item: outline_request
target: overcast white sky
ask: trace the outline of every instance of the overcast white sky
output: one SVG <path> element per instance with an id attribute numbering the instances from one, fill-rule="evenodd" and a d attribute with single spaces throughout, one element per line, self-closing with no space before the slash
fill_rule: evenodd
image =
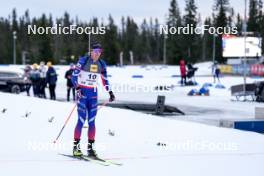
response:
<path id="1" fill-rule="evenodd" d="M 171 0 L 105 0 L 50 0 L 44 0 L 40 1 L 36 0 L 0 0 L 1 7 L 0 8 L 0 17 L 7 17 L 10 15 L 13 8 L 16 8 L 19 15 L 23 14 L 26 9 L 29 9 L 31 18 L 33 16 L 39 16 L 43 13 L 50 14 L 50 13 L 55 17 L 61 17 L 65 11 L 69 12 L 71 17 L 73 18 L 77 16 L 82 20 L 88 20 L 94 16 L 104 20 L 106 22 L 108 15 L 110 14 L 115 18 L 115 23 L 119 25 L 122 16 L 131 16 L 136 22 L 141 23 L 144 18 L 150 18 L 148 17 L 158 18 L 161 23 L 164 19 L 169 7 Z M 196 0 L 196 5 L 197 3 L 199 13 L 201 13 L 203 19 L 212 13 L 212 8 L 214 0 Z M 236 13 L 239 12 L 243 12 L 244 6 L 244 0 L 230 0 L 231 7 L 234 7 Z M 185 5 L 185 0 L 178 0 L 178 3 L 181 9 L 181 13 L 183 14 Z"/>

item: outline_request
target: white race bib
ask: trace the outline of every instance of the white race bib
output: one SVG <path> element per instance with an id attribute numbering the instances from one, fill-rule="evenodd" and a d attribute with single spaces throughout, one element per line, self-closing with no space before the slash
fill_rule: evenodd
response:
<path id="1" fill-rule="evenodd" d="M 78 76 L 78 84 L 82 86 L 96 87 L 98 83 L 98 79 L 100 75 L 101 74 L 89 72 L 83 71 L 82 70 Z"/>

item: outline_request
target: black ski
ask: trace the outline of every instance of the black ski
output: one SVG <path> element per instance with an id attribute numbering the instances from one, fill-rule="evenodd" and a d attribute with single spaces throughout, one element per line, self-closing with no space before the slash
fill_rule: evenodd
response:
<path id="1" fill-rule="evenodd" d="M 115 162 L 116 161 L 107 160 L 97 157 L 91 157 L 83 155 L 81 156 L 76 156 L 65 154 L 60 154 L 60 155 L 68 157 L 75 159 L 77 159 L 90 162 L 98 164 L 105 166 L 108 166 L 112 164 L 113 165 L 121 166 L 123 164 L 119 163 Z"/>

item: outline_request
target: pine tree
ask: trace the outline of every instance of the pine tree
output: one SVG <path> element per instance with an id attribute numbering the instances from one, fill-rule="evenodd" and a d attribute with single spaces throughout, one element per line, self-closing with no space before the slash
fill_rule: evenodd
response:
<path id="1" fill-rule="evenodd" d="M 73 36 L 74 35 L 69 35 L 65 34 L 67 35 L 62 35 L 60 36 L 61 40 L 62 40 L 60 50 L 62 58 L 61 56 L 60 60 L 61 59 L 63 58 L 63 62 L 64 61 L 69 64 L 72 61 L 71 56 L 74 55 L 73 50 L 73 43 L 75 39 Z M 64 27 L 68 27 L 73 24 L 72 19 L 71 21 L 70 14 L 67 12 L 65 12 L 62 20 L 62 24 Z"/>
<path id="2" fill-rule="evenodd" d="M 239 13 L 238 15 L 237 13 L 236 26 L 239 34 L 243 33 L 242 32 L 243 21 Z"/>
<path id="3" fill-rule="evenodd" d="M 214 20 L 215 24 L 213 25 L 217 28 L 218 27 L 227 27 L 228 25 L 228 17 L 227 13 L 230 8 L 229 7 L 229 0 L 215 0 L 214 9 L 216 11 L 216 15 Z M 222 53 L 223 49 L 222 48 L 222 36 L 220 35 L 219 34 L 216 38 L 216 46 L 215 44 L 216 50 L 216 60 L 221 63 L 225 62 L 226 60 L 227 59 L 223 58 Z"/>
<path id="4" fill-rule="evenodd" d="M 259 11 L 258 18 L 259 29 L 260 35 L 262 39 L 262 54 L 264 54 L 264 21 L 263 6 L 263 2 L 264 1 L 260 0 L 258 2 Z"/>
<path id="5" fill-rule="evenodd" d="M 197 41 L 199 37 L 198 35 L 194 34 L 189 34 L 184 36 L 185 40 L 183 41 L 184 43 L 183 45 L 185 46 L 184 50 L 185 52 L 184 57 L 189 59 L 187 60 L 193 63 L 194 63 L 199 56 L 195 55 L 195 50 L 196 50 L 198 45 L 199 45 Z M 185 26 L 189 25 L 192 26 L 194 27 L 192 28 L 196 28 L 197 24 L 197 7 L 194 0 L 186 0 L 185 14 L 184 17 L 183 16 Z"/>
<path id="6" fill-rule="evenodd" d="M 264 28 L 263 11 L 263 1 L 261 0 L 250 0 L 249 7 L 249 18 L 247 23 L 248 27 L 248 31 L 253 32 L 254 32 L 256 36 L 258 36 L 262 37 L 263 40 L 264 36 Z M 263 48 L 264 48 L 263 45 L 264 43 L 262 39 L 262 51 L 264 51 Z"/>
<path id="7" fill-rule="evenodd" d="M 40 37 L 39 38 L 39 46 L 38 44 L 39 54 L 37 60 L 37 62 L 44 61 L 50 61 L 54 63 L 55 59 L 53 57 L 53 51 L 51 45 L 52 44 L 51 41 L 52 41 L 51 36 L 50 34 L 45 34 L 41 35 L 41 34 L 36 36 Z M 51 26 L 45 14 L 43 14 L 39 20 L 39 26 L 46 27 Z"/>
<path id="8" fill-rule="evenodd" d="M 209 34 L 208 31 L 204 31 L 206 32 L 203 35 L 202 40 L 203 44 L 202 49 L 203 57 L 202 55 L 203 60 L 212 60 L 213 56 L 212 54 L 213 48 L 213 35 Z M 204 25 L 206 25 L 210 27 L 213 27 L 213 22 L 211 18 L 209 17 L 207 17 L 204 22 Z"/>
<path id="9" fill-rule="evenodd" d="M 129 60 L 130 56 L 130 52 L 133 52 L 134 56 L 135 63 L 139 59 L 137 55 L 138 52 L 137 52 L 136 48 L 139 36 L 138 30 L 138 26 L 137 25 L 132 18 L 128 17 L 127 16 L 126 25 L 125 30 L 126 28 L 125 37 L 125 41 L 124 58 L 125 60 Z"/>
<path id="10" fill-rule="evenodd" d="M 13 9 L 12 12 L 12 30 L 18 32 L 18 27 L 17 16 L 16 9 Z"/>
<path id="11" fill-rule="evenodd" d="M 227 26 L 232 27 L 234 27 L 235 26 L 234 21 L 235 13 L 233 8 L 230 8 L 230 15 L 228 17 L 227 22 Z"/>
<path id="12" fill-rule="evenodd" d="M 249 7 L 249 16 L 247 24 L 248 29 L 247 30 L 251 32 L 255 32 L 258 31 L 259 27 L 258 26 L 258 0 L 250 0 Z"/>
<path id="13" fill-rule="evenodd" d="M 104 56 L 108 64 L 116 64 L 118 61 L 119 57 L 120 49 L 118 41 L 118 30 L 111 15 L 110 14 L 108 19 L 109 21 L 107 27 L 106 34 L 103 36 L 104 38 L 103 42 L 104 46 Z"/>
<path id="14" fill-rule="evenodd" d="M 167 45 L 166 50 L 168 63 L 171 64 L 178 64 L 180 59 L 181 59 L 183 54 L 182 43 L 182 39 L 181 35 L 175 34 L 168 34 Z M 175 28 L 182 26 L 182 22 L 180 14 L 180 12 L 177 1 L 176 0 L 172 0 L 170 4 L 169 13 L 167 21 L 168 26 L 171 27 L 177 27 Z"/>
<path id="15" fill-rule="evenodd" d="M 173 27 L 180 26 L 181 26 L 181 17 L 179 8 L 177 0 L 172 0 L 170 4 L 169 12 L 168 21 L 167 19 L 167 24 L 170 26 L 175 26 Z"/>
<path id="16" fill-rule="evenodd" d="M 162 59 L 161 55 L 162 51 L 161 44 L 162 39 L 160 34 L 159 31 L 159 22 L 157 18 L 155 20 L 154 30 L 155 28 L 154 33 L 154 38 L 156 45 L 153 44 L 153 46 L 157 46 L 153 49 L 156 51 L 156 55 L 155 53 L 157 60 L 157 62 L 160 62 Z"/>
<path id="17" fill-rule="evenodd" d="M 144 19 L 142 24 L 141 25 L 141 30 L 139 42 L 139 45 L 137 45 L 137 51 L 139 51 L 139 58 L 142 62 L 144 60 L 148 62 L 148 63 L 152 63 L 152 61 L 150 57 L 151 49 L 150 41 L 151 31 L 150 26 L 148 24 L 146 19 Z"/>
<path id="18" fill-rule="evenodd" d="M 188 24 L 193 24 L 195 28 L 197 24 L 197 7 L 195 1 L 196 0 L 185 0 L 186 3 L 185 12 L 186 13 L 183 18 L 184 18 L 184 21 L 185 25 Z"/>
<path id="19" fill-rule="evenodd" d="M 7 64 L 11 63 L 13 56 L 13 49 L 12 42 L 13 38 L 12 33 L 12 26 L 10 25 L 10 21 L 6 20 L 8 19 L 0 18 L 0 53 L 0 64 Z"/>

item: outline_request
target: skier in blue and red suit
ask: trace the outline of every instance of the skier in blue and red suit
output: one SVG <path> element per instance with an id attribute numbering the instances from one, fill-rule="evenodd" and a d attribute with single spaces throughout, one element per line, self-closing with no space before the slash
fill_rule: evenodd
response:
<path id="1" fill-rule="evenodd" d="M 82 129 L 86 119 L 87 119 L 89 127 L 88 128 L 88 146 L 87 150 L 88 152 L 88 156 L 96 157 L 97 155 L 93 147 L 95 140 L 96 127 L 95 126 L 95 121 L 97 110 L 97 87 L 99 76 L 102 79 L 103 85 L 108 92 L 110 96 L 109 101 L 111 102 L 115 100 L 115 97 L 113 93 L 110 89 L 109 84 L 107 77 L 107 73 L 106 66 L 105 62 L 100 58 L 102 52 L 102 48 L 100 44 L 97 43 L 92 45 L 92 50 L 90 56 L 85 56 L 80 58 L 72 75 L 72 82 L 77 92 L 77 97 L 78 101 L 77 105 L 78 109 L 77 108 L 78 114 L 78 121 L 74 133 L 74 137 L 73 156 L 81 156 L 82 154 L 80 147 L 80 141 Z"/>

